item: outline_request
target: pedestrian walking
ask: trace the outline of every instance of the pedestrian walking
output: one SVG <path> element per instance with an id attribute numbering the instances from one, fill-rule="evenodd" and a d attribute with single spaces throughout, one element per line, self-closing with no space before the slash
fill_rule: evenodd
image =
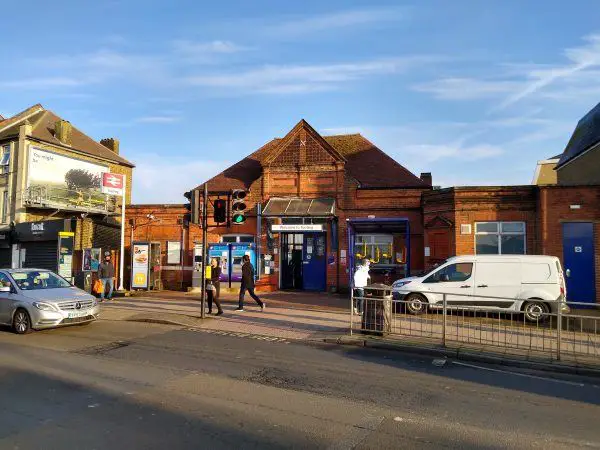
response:
<path id="1" fill-rule="evenodd" d="M 102 284 L 101 298 L 100 301 L 111 300 L 114 288 L 114 281 L 115 269 L 113 264 L 111 260 L 111 256 L 110 252 L 106 252 L 104 262 L 101 263 L 98 268 L 98 277 Z"/>
<path id="2" fill-rule="evenodd" d="M 360 266 L 356 270 L 354 276 L 354 296 L 356 299 L 356 303 L 354 306 L 354 313 L 358 315 L 364 311 L 364 299 L 365 293 L 364 289 L 368 284 L 370 277 L 369 271 L 370 261 L 366 258 Z"/>
<path id="3" fill-rule="evenodd" d="M 235 310 L 239 312 L 244 312 L 244 298 L 246 289 L 250 295 L 256 302 L 260 306 L 262 311 L 264 311 L 267 305 L 255 294 L 254 289 L 255 286 L 254 281 L 254 269 L 250 261 L 250 257 L 247 255 L 243 255 L 242 275 L 242 279 L 240 288 L 239 299 L 239 307 Z"/>
<path id="4" fill-rule="evenodd" d="M 221 269 L 216 258 L 212 258 L 210 266 L 210 274 L 207 273 L 206 286 L 209 314 L 213 314 L 212 313 L 213 300 L 217 308 L 217 312 L 216 315 L 218 316 L 223 314 L 223 312 L 219 298 L 220 294 L 220 281 Z"/>

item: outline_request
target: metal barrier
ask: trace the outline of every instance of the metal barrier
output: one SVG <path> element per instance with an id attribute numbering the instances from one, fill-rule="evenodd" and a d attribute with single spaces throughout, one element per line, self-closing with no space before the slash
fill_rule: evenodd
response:
<path id="1" fill-rule="evenodd" d="M 445 346 L 458 346 L 493 349 L 505 353 L 521 355 L 534 354 L 548 356 L 552 359 L 559 360 L 569 358 L 600 360 L 600 305 L 587 303 L 531 300 L 543 304 L 539 309 L 534 309 L 539 319 L 533 320 L 523 311 L 481 306 L 468 306 L 472 299 L 467 295 L 453 294 L 441 293 L 430 292 L 441 296 L 442 301 L 436 304 L 423 303 L 421 311 L 417 309 L 411 299 L 375 298 L 371 296 L 356 297 L 352 291 L 350 299 L 351 303 L 350 334 L 355 332 L 370 333 L 416 338 Z M 516 302 L 515 298 L 481 297 L 477 299 Z M 354 314 L 357 300 L 363 303 L 361 314 Z M 570 312 L 562 312 L 566 304 Z M 379 322 L 372 317 L 381 317 Z"/>

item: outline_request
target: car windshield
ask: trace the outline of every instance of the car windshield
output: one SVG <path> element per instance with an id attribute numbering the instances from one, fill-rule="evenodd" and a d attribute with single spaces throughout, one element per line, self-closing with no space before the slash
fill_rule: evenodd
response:
<path id="1" fill-rule="evenodd" d="M 52 272 L 46 271 L 24 271 L 20 272 L 12 272 L 11 276 L 20 290 L 32 290 L 49 289 L 70 287 L 70 284 L 65 280 Z"/>

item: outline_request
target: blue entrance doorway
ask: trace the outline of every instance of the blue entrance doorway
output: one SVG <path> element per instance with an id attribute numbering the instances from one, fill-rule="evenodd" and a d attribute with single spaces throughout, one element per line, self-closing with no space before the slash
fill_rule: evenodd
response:
<path id="1" fill-rule="evenodd" d="M 594 303 L 596 299 L 595 284 L 594 236 L 593 223 L 586 223 L 571 222 L 567 223 L 563 223 L 563 241 L 564 267 L 566 277 L 567 291 L 567 300 L 574 302 Z"/>
<path id="2" fill-rule="evenodd" d="M 326 234 L 322 232 L 317 232 L 313 233 L 281 233 L 281 289 L 297 289 L 315 291 L 326 291 Z"/>

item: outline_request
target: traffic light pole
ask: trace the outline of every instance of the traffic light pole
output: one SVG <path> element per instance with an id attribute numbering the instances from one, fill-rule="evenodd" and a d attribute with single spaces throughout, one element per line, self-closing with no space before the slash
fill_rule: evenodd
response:
<path id="1" fill-rule="evenodd" d="M 201 318 L 204 319 L 206 314 L 205 311 L 206 278 L 207 248 L 207 234 L 208 212 L 208 189 L 207 184 L 205 181 L 203 188 L 202 222 L 202 246 L 201 285 Z"/>

